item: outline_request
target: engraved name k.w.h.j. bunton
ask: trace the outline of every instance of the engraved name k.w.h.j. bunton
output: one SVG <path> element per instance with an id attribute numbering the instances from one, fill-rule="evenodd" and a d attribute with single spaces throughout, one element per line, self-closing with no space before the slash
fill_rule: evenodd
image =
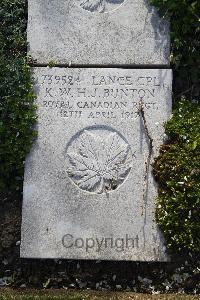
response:
<path id="1" fill-rule="evenodd" d="M 110 128 L 98 127 L 100 128 L 94 126 L 81 131 L 72 138 L 67 147 L 67 174 L 71 179 L 80 189 L 98 194 L 105 193 L 115 190 L 120 185 L 121 185 L 129 173 L 132 165 L 132 156 L 130 147 L 126 140 L 116 131 Z"/>
<path id="2" fill-rule="evenodd" d="M 125 0 L 78 0 L 78 4 L 84 9 L 91 12 L 96 12 L 103 13 L 111 11 L 119 7 Z"/>

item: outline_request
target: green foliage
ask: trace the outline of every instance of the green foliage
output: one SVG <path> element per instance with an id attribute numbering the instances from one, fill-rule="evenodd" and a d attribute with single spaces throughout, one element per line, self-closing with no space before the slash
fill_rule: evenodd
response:
<path id="1" fill-rule="evenodd" d="M 200 135 L 199 131 L 200 123 L 200 107 L 187 101 L 182 101 L 175 105 L 174 116 L 170 119 L 166 125 L 166 133 L 169 137 L 168 143 L 162 146 L 159 157 L 155 160 L 154 167 L 154 174 L 160 185 L 159 195 L 157 203 L 156 219 L 164 234 L 169 249 L 177 251 L 200 251 L 200 193 Z M 188 0 L 150 0 L 151 4 L 156 6 L 162 16 L 169 17 L 171 22 L 171 63 L 174 70 L 174 96 L 175 100 L 180 100 L 181 96 L 185 95 L 190 101 L 195 99 L 198 103 L 200 87 L 199 85 L 200 71 L 199 65 L 200 61 L 200 15 L 200 1 Z"/>
<path id="2" fill-rule="evenodd" d="M 171 62 L 174 68 L 174 73 L 175 83 L 174 85 L 176 96 L 180 94 L 187 96 L 189 100 L 190 99 L 199 97 L 199 86 L 200 70 L 199 66 L 200 60 L 200 1 L 196 0 L 150 0 L 150 3 L 158 8 L 161 15 L 170 17 L 171 23 Z"/>
<path id="3" fill-rule="evenodd" d="M 35 133 L 33 129 L 35 118 L 34 95 L 32 87 L 32 82 L 29 68 L 26 62 L 26 15 L 27 9 L 25 0 L 3 0 L 0 6 L 0 189 L 17 187 L 19 181 L 23 175 L 23 169 L 25 157 L 31 146 Z"/>
<path id="4" fill-rule="evenodd" d="M 25 0 L 5 0 L 1 1 L 0 10 L 0 46 L 1 44 L 0 51 L 1 55 L 4 54 L 6 58 L 11 57 L 20 57 L 26 54 L 26 22 L 27 9 Z"/>
<path id="5" fill-rule="evenodd" d="M 166 132 L 169 137 L 169 143 L 162 146 L 159 157 L 155 160 L 154 167 L 154 175 L 160 184 L 159 195 L 157 203 L 156 220 L 163 232 L 169 249 L 177 251 L 186 250 L 190 250 L 196 252 L 200 252 L 200 163 L 200 135 L 199 131 L 200 123 L 200 106 L 193 104 L 188 101 L 181 101 L 176 105 L 173 116 L 166 124 Z"/>
<path id="6" fill-rule="evenodd" d="M 48 62 L 48 67 L 51 68 L 55 67 L 56 65 L 56 63 L 52 60 Z"/>

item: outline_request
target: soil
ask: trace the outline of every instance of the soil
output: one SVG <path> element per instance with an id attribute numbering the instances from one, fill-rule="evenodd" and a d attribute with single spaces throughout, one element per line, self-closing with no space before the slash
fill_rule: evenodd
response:
<path id="1" fill-rule="evenodd" d="M 165 291 L 175 292 L 183 290 L 187 293 L 200 293 L 200 267 L 198 270 L 200 260 L 196 257 L 194 258 L 188 257 L 187 262 L 185 257 L 177 257 L 173 263 L 156 263 L 122 262 L 100 261 L 51 260 L 34 260 L 20 259 L 19 253 L 20 243 L 21 210 L 22 202 L 22 193 L 19 191 L 9 193 L 4 193 L 0 194 L 0 286 L 8 285 L 15 287 L 40 288 L 57 288 L 55 289 L 63 288 L 90 289 L 104 291 L 104 290 L 113 291 L 134 291 L 151 293 L 155 291 L 167 292 Z"/>

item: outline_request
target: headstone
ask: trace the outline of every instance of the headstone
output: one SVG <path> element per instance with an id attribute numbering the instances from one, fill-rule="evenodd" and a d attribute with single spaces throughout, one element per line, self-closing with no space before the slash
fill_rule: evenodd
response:
<path id="1" fill-rule="evenodd" d="M 164 65 L 169 63 L 169 46 L 168 23 L 159 18 L 154 8 L 150 7 L 147 0 L 72 0 L 68 1 L 64 0 L 29 0 L 29 12 L 28 41 L 30 45 L 30 56 L 39 63 L 48 64 L 51 60 L 55 63 L 62 64 L 100 65 L 129 65 L 134 64 L 139 65 L 143 64 L 150 65 L 156 64 Z"/>
<path id="2" fill-rule="evenodd" d="M 38 116 L 37 126 L 38 134 L 37 140 L 26 160 L 24 183 L 24 193 L 22 227 L 21 258 L 50 258 L 152 261 L 165 261 L 169 259 L 166 253 L 164 240 L 154 220 L 155 201 L 157 194 L 157 186 L 154 180 L 151 167 L 154 157 L 158 155 L 159 147 L 164 138 L 164 123 L 171 115 L 171 89 L 172 77 L 171 70 L 167 68 L 169 42 L 164 45 L 161 41 L 168 41 L 167 28 L 154 11 L 142 0 L 133 1 L 113 0 L 50 1 L 29 0 L 29 30 L 30 52 L 40 64 L 33 68 L 37 98 Z M 61 65 L 51 68 L 44 65 L 52 59 Z M 143 31 L 140 27 L 139 16 L 146 16 Z M 132 68 L 132 64 L 141 65 L 140 69 Z M 150 33 L 160 31 L 162 34 L 154 36 Z M 65 67 L 71 60 L 74 67 Z M 105 67 L 106 64 L 113 64 L 112 68 Z M 147 45 L 142 44 L 148 36 Z M 118 67 L 126 63 L 128 67 Z"/>

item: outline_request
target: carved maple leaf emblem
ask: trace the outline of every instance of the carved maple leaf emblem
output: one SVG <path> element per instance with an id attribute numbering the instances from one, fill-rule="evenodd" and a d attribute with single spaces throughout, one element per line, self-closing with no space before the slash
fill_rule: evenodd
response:
<path id="1" fill-rule="evenodd" d="M 123 0 L 81 0 L 80 2 L 80 6 L 86 10 L 90 11 L 91 12 L 95 12 L 95 11 L 103 13 L 104 12 L 111 11 L 109 10 L 115 9 L 116 6 L 121 4 L 125 1 Z"/>
<path id="2" fill-rule="evenodd" d="M 69 168 L 66 170 L 69 176 L 79 188 L 90 192 L 103 193 L 116 189 L 124 180 L 130 171 L 132 163 L 132 157 L 130 147 L 117 132 L 104 131 L 104 133 L 98 134 L 98 131 L 93 130 L 93 131 L 86 130 L 75 140 L 67 153 Z"/>

